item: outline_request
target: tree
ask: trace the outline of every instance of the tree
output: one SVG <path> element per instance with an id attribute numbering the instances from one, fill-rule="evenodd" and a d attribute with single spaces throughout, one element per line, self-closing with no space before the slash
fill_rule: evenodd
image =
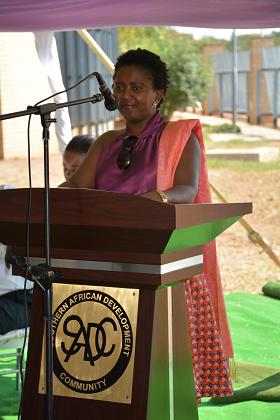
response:
<path id="1" fill-rule="evenodd" d="M 202 63 L 200 50 L 199 47 L 190 35 L 180 34 L 173 30 L 161 27 L 125 27 L 119 29 L 119 44 L 121 52 L 125 52 L 129 49 L 138 47 L 147 49 L 159 55 L 167 64 L 169 69 L 170 83 L 167 96 L 162 107 L 162 111 L 164 115 L 169 116 L 176 110 L 184 111 L 187 105 L 194 106 L 205 98 L 211 83 L 211 69 Z"/>
<path id="2" fill-rule="evenodd" d="M 275 46 L 279 46 L 280 44 L 280 32 L 278 31 L 272 31 L 272 34 L 271 34 L 274 38 L 274 40 Z"/>

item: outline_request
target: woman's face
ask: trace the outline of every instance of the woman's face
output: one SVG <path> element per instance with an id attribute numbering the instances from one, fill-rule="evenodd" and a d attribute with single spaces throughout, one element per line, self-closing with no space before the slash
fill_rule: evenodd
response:
<path id="1" fill-rule="evenodd" d="M 67 181 L 71 176 L 73 176 L 84 159 L 86 155 L 87 154 L 82 154 L 73 152 L 65 151 L 63 157 L 63 164 L 64 176 Z"/>
<path id="2" fill-rule="evenodd" d="M 128 122 L 143 122 L 150 119 L 156 110 L 156 106 L 163 96 L 163 90 L 155 90 L 153 86 L 153 78 L 149 71 L 141 67 L 135 65 L 123 66 L 116 72 L 113 85 L 113 91 L 119 111 Z"/>

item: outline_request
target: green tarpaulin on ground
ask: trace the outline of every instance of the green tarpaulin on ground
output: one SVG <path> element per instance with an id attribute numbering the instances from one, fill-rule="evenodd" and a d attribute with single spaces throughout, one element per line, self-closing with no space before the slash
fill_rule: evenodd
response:
<path id="1" fill-rule="evenodd" d="M 235 386 L 237 393 L 237 398 L 241 398 L 241 391 L 243 394 L 242 398 L 251 398 L 255 395 L 263 400 L 250 400 L 220 405 L 206 398 L 199 408 L 199 420 L 275 420 L 280 419 L 280 402 L 270 402 L 274 398 L 279 401 L 280 371 L 280 300 L 261 295 L 235 293 L 226 296 L 226 303 L 235 352 L 235 359 L 237 371 Z M 15 390 L 15 380 L 11 377 L 1 377 L 0 384 L 0 420 L 5 419 L 14 420 L 16 417 L 19 399 L 19 394 Z M 0 368 L 5 368 L 8 366 L 1 365 Z"/>
<path id="2" fill-rule="evenodd" d="M 280 321 L 280 300 L 261 295 L 245 294 L 237 293 L 226 296 L 226 301 L 229 320 L 235 352 L 236 376 L 234 383 L 234 388 L 236 392 L 231 401 L 226 398 L 222 401 L 205 399 L 199 409 L 199 420 L 275 420 L 280 418 Z"/>
<path id="3" fill-rule="evenodd" d="M 235 364 L 236 368 L 236 378 L 234 381 L 234 395 L 229 397 L 219 398 L 212 399 L 212 402 L 216 404 L 226 404 L 250 400 L 258 400 L 272 402 L 280 402 L 280 369 L 273 368 L 259 365 L 238 362 Z"/>

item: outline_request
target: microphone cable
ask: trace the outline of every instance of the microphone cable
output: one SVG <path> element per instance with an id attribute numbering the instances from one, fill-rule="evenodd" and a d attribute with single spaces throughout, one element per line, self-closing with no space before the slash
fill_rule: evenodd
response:
<path id="1" fill-rule="evenodd" d="M 19 407 L 18 414 L 18 420 L 21 420 L 21 415 L 23 398 L 23 394 L 24 382 L 23 373 L 24 355 L 27 341 L 28 319 L 27 299 L 26 286 L 30 263 L 30 243 L 31 221 L 32 194 L 32 181 L 31 158 L 31 141 L 30 134 L 31 120 L 32 114 L 30 114 L 28 118 L 27 131 L 27 143 L 28 165 L 28 187 L 29 191 L 28 196 L 28 203 L 26 219 L 26 234 L 25 247 L 26 265 L 24 279 L 25 277 L 24 288 L 24 294 L 25 316 L 25 331 L 23 345 L 21 350 L 20 363 L 21 394 Z M 91 77 L 92 77 L 93 73 L 91 73 L 76 83 L 72 86 L 66 89 L 51 95 L 37 102 L 34 106 L 35 107 L 48 100 L 60 94 L 65 93 L 73 89 L 86 80 Z"/>

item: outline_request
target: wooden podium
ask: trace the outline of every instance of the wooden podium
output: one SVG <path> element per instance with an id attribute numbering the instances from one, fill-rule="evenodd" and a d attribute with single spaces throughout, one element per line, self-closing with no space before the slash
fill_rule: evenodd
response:
<path id="1" fill-rule="evenodd" d="M 50 189 L 51 217 L 51 248 L 52 268 L 61 273 L 61 277 L 54 285 L 53 323 L 54 373 L 54 420 L 61 420 L 117 420 L 172 420 L 198 419 L 186 316 L 183 280 L 203 271 L 202 247 L 245 214 L 252 212 L 251 203 L 182 205 L 164 204 L 140 197 L 108 192 L 82 189 Z M 29 345 L 24 391 L 22 419 L 44 420 L 44 357 L 42 353 L 44 330 L 42 315 L 43 294 L 35 287 L 33 298 Z M 25 256 L 25 237 L 28 201 L 28 189 L 0 190 L 0 242 L 13 246 L 14 255 Z M 32 189 L 30 257 L 31 266 L 44 263 L 44 246 L 43 189 Z"/>

